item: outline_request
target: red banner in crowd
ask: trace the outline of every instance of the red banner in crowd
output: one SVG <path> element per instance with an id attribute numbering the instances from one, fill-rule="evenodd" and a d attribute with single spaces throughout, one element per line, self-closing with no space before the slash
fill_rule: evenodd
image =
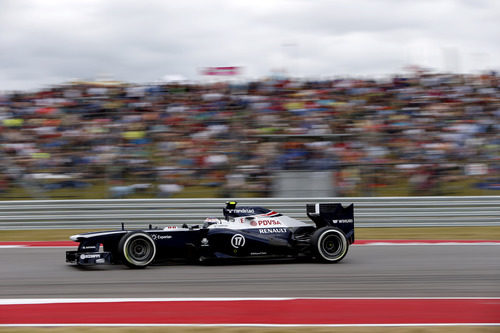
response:
<path id="1" fill-rule="evenodd" d="M 229 66 L 227 67 L 208 67 L 203 69 L 202 72 L 203 75 L 210 75 L 227 76 L 238 75 L 240 70 L 240 67 L 234 66 Z"/>

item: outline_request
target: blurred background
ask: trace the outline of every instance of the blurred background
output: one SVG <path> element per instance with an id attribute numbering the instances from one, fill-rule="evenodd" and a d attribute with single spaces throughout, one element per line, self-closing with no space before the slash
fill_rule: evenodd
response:
<path id="1" fill-rule="evenodd" d="M 428 195 L 466 195 L 495 193 L 499 188 L 500 116 L 499 78 L 495 73 L 479 75 L 435 74 L 420 72 L 410 76 L 400 76 L 380 81 L 367 79 L 303 80 L 272 78 L 244 83 L 174 83 L 141 85 L 119 82 L 75 82 L 34 92 L 19 92 L 3 95 L 0 101 L 1 135 L 1 162 L 0 197 L 9 199 L 46 198 L 221 197 L 286 197 Z"/>
<path id="2" fill-rule="evenodd" d="M 0 57 L 0 199 L 251 197 L 392 196 L 436 195 L 498 195 L 500 187 L 500 78 L 497 72 L 500 51 L 494 37 L 500 30 L 495 16 L 500 7 L 496 1 L 469 2 L 456 0 L 427 2 L 313 1 L 215 1 L 209 5 L 199 1 L 187 1 L 180 6 L 156 1 L 136 3 L 125 1 L 5 1 L 0 4 L 0 43 L 5 50 Z"/>

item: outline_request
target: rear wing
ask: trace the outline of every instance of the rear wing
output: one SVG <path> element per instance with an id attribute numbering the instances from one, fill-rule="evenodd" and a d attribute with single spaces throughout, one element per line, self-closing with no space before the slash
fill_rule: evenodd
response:
<path id="1" fill-rule="evenodd" d="M 328 226 L 332 226 L 342 230 L 351 244 L 354 242 L 354 205 L 352 204 L 345 207 L 339 203 L 317 203 L 315 204 L 307 204 L 306 206 L 307 216 L 316 224 L 317 228 Z"/>

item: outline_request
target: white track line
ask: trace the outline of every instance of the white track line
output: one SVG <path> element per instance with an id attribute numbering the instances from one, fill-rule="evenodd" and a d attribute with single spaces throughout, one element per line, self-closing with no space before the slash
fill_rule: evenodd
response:
<path id="1" fill-rule="evenodd" d="M 103 303 L 126 302 L 188 302 L 207 301 L 214 302 L 237 301 L 274 301 L 297 300 L 383 300 L 487 300 L 500 301 L 500 297 L 332 297 L 292 297 L 270 298 L 263 297 L 259 298 L 242 298 L 234 297 L 216 298 L 218 297 L 206 298 L 200 298 L 49 298 L 9 299 L 0 299 L 0 305 L 13 305 L 36 304 L 49 304 L 72 303 Z"/>

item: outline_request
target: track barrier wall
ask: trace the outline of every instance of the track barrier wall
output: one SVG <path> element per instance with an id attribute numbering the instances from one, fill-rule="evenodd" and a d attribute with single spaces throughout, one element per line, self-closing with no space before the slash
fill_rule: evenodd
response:
<path id="1" fill-rule="evenodd" d="M 206 217 L 222 217 L 222 208 L 227 200 L 238 201 L 239 206 L 262 206 L 304 221 L 309 221 L 306 215 L 306 204 L 320 202 L 339 202 L 343 204 L 355 203 L 355 227 L 412 227 L 435 226 L 500 226 L 500 196 L 451 196 L 447 197 L 371 197 L 289 198 L 171 199 L 110 199 L 88 200 L 41 200 L 19 201 L 0 201 L 0 230 L 45 229 L 113 229 L 120 228 L 123 222 L 127 228 L 143 228 L 151 224 L 158 226 L 181 224 L 201 224 Z"/>

